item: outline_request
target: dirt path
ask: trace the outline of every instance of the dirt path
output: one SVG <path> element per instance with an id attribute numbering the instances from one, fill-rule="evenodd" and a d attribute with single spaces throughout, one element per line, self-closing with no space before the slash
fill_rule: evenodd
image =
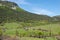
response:
<path id="1" fill-rule="evenodd" d="M 3 40 L 20 40 L 20 37 L 14 36 L 15 37 L 5 36 L 4 35 Z"/>

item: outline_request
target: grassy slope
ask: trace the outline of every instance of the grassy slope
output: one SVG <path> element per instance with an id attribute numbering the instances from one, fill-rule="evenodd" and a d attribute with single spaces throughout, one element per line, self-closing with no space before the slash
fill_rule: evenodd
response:
<path id="1" fill-rule="evenodd" d="M 3 34 L 12 36 L 16 35 L 16 28 L 20 26 L 19 23 L 7 23 L 3 26 L 6 28 L 9 28 L 5 30 L 7 31 Z M 46 25 L 42 26 L 44 25 L 36 27 L 32 27 L 32 29 L 35 28 L 36 29 L 37 28 L 41 28 L 45 29 L 50 30 L 50 26 L 53 34 L 58 34 L 60 31 L 60 27 L 59 23 L 57 24 L 50 24 Z M 19 35 L 24 36 L 22 35 L 28 36 L 30 33 L 35 34 L 32 32 L 38 33 L 40 31 L 37 30 L 33 31 L 35 30 L 31 30 L 27 31 L 22 28 L 20 28 L 18 29 Z M 24 40 L 26 39 L 27 40 L 29 39 L 30 40 L 45 40 L 43 38 L 39 39 L 40 38 L 35 38 L 25 37 L 20 38 Z M 55 40 L 55 38 L 46 38 L 49 40 Z"/>
<path id="2" fill-rule="evenodd" d="M 35 28 L 36 29 L 37 28 L 47 29 L 48 31 L 50 31 L 50 27 L 53 34 L 58 34 L 60 32 L 60 25 L 59 24 L 44 25 L 44 26 L 39 26 L 39 27 L 32 27 L 31 29 Z M 17 27 L 19 27 L 20 25 L 16 23 L 10 23 L 10 24 L 4 25 L 4 27 L 8 28 L 10 30 L 11 33 L 14 32 L 14 30 L 16 30 Z M 24 29 L 19 29 L 19 31 L 26 31 Z M 8 30 L 7 30 L 8 31 Z M 12 30 L 13 30 L 13 31 Z M 11 31 L 12 31 L 12 32 Z"/>

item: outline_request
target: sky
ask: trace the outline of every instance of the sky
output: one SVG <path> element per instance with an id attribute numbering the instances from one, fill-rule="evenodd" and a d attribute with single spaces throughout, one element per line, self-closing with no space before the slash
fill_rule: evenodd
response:
<path id="1" fill-rule="evenodd" d="M 17 3 L 19 7 L 20 7 L 27 11 L 40 15 L 42 14 L 43 15 L 53 16 L 60 15 L 60 0 L 7 0 L 9 1 Z"/>

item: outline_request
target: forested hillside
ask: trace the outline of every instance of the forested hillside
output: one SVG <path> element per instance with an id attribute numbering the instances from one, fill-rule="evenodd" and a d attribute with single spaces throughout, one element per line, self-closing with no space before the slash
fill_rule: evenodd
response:
<path id="1" fill-rule="evenodd" d="M 10 22 L 14 21 L 25 22 L 32 22 L 45 21 L 52 21 L 52 18 L 46 15 L 39 15 L 32 13 L 29 12 L 24 10 L 25 9 L 23 9 L 19 7 L 18 6 L 16 3 L 5 1 L 0 1 L 0 20 L 2 21 L 6 21 Z M 16 7 L 15 8 L 15 9 L 12 8 Z"/>

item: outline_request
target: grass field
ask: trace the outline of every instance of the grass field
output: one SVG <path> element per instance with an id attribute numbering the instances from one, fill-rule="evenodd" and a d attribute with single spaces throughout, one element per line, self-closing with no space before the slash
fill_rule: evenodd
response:
<path id="1" fill-rule="evenodd" d="M 3 30 L 5 31 L 4 34 L 5 35 L 15 36 L 16 34 L 16 29 L 18 33 L 17 34 L 22 37 L 19 39 L 24 40 L 45 40 L 44 38 L 39 38 L 29 37 L 29 35 L 38 35 L 39 32 L 42 32 L 42 34 L 44 33 L 45 35 L 49 35 L 47 34 L 51 31 L 52 34 L 60 34 L 60 27 L 59 23 L 53 24 L 44 25 L 32 27 L 28 27 L 28 30 L 27 30 L 23 28 L 21 28 L 21 24 L 17 23 L 5 23 L 5 25 L 4 26 L 0 26 L 0 27 L 7 28 Z M 49 37 L 45 39 L 48 40 L 55 40 L 57 39 L 53 37 Z M 43 32 L 44 31 L 38 30 L 36 29 L 41 29 L 48 30 L 48 32 Z M 33 29 L 34 29 L 34 30 L 33 31 Z"/>
<path id="2" fill-rule="evenodd" d="M 22 37 L 21 40 L 56 40 L 56 38 L 50 38 L 52 37 L 48 38 L 38 38 L 26 37 Z"/>

